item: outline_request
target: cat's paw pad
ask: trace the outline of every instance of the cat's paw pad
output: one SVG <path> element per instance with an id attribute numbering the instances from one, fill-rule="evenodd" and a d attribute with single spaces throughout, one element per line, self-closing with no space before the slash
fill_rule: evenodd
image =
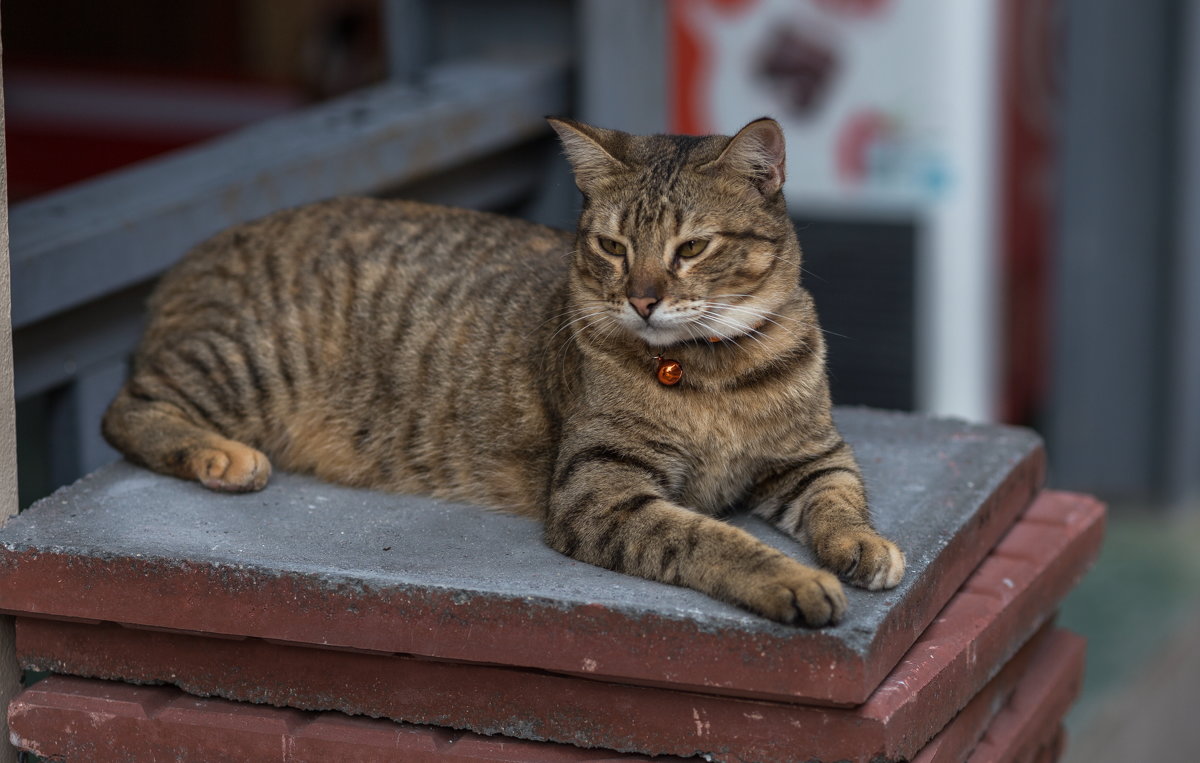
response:
<path id="1" fill-rule="evenodd" d="M 870 529 L 844 532 L 825 542 L 817 545 L 815 550 L 822 564 L 837 573 L 845 580 L 856 586 L 872 590 L 890 589 L 896 586 L 903 577 L 905 566 L 905 557 L 896 545 Z"/>
<path id="2" fill-rule="evenodd" d="M 229 446 L 221 449 L 211 448 L 198 449 L 191 457 L 197 478 L 206 488 L 223 492 L 247 492 L 261 490 L 268 482 L 271 472 L 270 462 L 264 454 L 254 448 L 231 442 Z"/>
<path id="3" fill-rule="evenodd" d="M 796 564 L 764 581 L 757 587 L 750 606 L 770 618 L 780 622 L 818 627 L 835 624 L 841 620 L 847 610 L 847 601 L 841 585 L 837 578 L 825 571 L 812 569 Z"/>

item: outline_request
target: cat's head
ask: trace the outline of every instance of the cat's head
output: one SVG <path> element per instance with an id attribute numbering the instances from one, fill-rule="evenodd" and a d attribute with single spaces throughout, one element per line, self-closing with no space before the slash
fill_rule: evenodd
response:
<path id="1" fill-rule="evenodd" d="M 581 314 L 608 317 L 650 345 L 663 346 L 710 337 L 733 338 L 754 332 L 768 322 L 798 290 L 800 255 L 781 189 L 785 176 L 785 146 L 780 125 L 768 117 L 751 122 L 734 136 L 637 136 L 562 119 L 549 119 L 560 137 L 584 198 L 579 224 L 573 283 Z"/>

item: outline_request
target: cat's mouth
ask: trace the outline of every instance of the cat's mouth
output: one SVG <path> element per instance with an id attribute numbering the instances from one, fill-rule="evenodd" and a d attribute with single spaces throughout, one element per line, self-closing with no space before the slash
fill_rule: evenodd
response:
<path id="1" fill-rule="evenodd" d="M 653 313 L 647 320 L 637 316 L 622 316 L 620 320 L 626 329 L 650 346 L 657 348 L 664 348 L 674 345 L 697 342 L 712 343 L 728 340 L 733 340 L 754 332 L 754 327 L 742 327 L 739 322 L 723 321 L 716 323 L 701 314 L 697 315 L 693 310 L 680 313 L 659 315 Z"/>
<path id="2" fill-rule="evenodd" d="M 697 300 L 666 300 L 644 318 L 628 303 L 610 315 L 627 331 L 653 348 L 660 349 L 687 343 L 708 343 L 735 342 L 746 337 L 760 339 L 766 323 L 779 323 L 769 316 L 779 315 L 755 303 L 722 301 L 715 299 Z M 742 297 L 746 295 L 722 295 L 729 297 Z"/>
<path id="3" fill-rule="evenodd" d="M 620 311 L 614 316 L 617 322 L 631 334 L 652 346 L 664 347 L 694 339 L 697 335 L 693 320 L 681 313 L 677 307 L 661 307 L 644 318 L 637 313 L 627 304 L 624 310 Z"/>

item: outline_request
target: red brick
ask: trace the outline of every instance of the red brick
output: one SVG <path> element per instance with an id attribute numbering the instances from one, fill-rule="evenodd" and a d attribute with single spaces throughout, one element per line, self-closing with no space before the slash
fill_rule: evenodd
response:
<path id="1" fill-rule="evenodd" d="M 1081 689 L 1085 646 L 1082 638 L 1063 631 L 1059 637 L 1066 643 L 1058 656 L 1046 655 L 1030 667 L 1029 674 L 1020 684 L 1001 714 L 997 716 L 969 757 L 969 763 L 1034 763 L 1045 758 L 1056 759 L 1063 745 L 1060 723 Z"/>
<path id="2" fill-rule="evenodd" d="M 23 691 L 9 706 L 11 736 L 17 747 L 44 757 L 74 761 L 131 761 L 173 760 L 201 762 L 242 760 L 263 763 L 324 763 L 335 760 L 345 763 L 435 763 L 439 761 L 472 761 L 628 763 L 650 759 L 602 750 L 585 750 L 569 746 L 499 738 L 330 713 L 308 713 L 216 699 L 199 699 L 167 687 L 138 687 L 120 683 L 53 676 Z M 654 758 L 669 763 L 673 759 Z"/>
<path id="3" fill-rule="evenodd" d="M 1026 761 L 1030 763 L 1053 763 L 1062 751 L 1064 735 L 1060 722 L 1078 692 L 1084 669 L 1084 639 L 1061 629 L 1050 634 L 1036 650 L 1024 650 L 940 732 L 913 759 L 912 763 L 957 763 L 968 759 L 973 763 L 1001 761 Z"/>
<path id="4" fill-rule="evenodd" d="M 1052 613 L 1095 556 L 1103 531 L 1103 508 L 1088 498 L 1048 492 L 1039 497 L 1036 543 L 1029 539 L 1023 519 L 937 618 L 865 704 L 849 710 L 723 698 L 503 667 L 320 649 L 257 640 L 214 640 L 199 636 L 19 618 L 17 655 L 26 667 L 137 681 L 171 681 L 193 692 L 312 709 L 330 709 L 510 735 L 650 753 L 682 755 L 709 753 L 720 759 L 790 760 L 799 756 L 862 760 L 877 758 L 897 759 L 913 754 L 957 714 Z M 1053 516 L 1074 517 L 1073 521 L 1054 524 Z"/>
<path id="5" fill-rule="evenodd" d="M 559 744 L 525 741 L 327 713 L 310 713 L 190 696 L 169 687 L 143 687 L 90 679 L 54 676 L 25 690 L 10 706 L 9 718 L 14 740 L 20 748 L 47 757 L 71 760 L 138 761 L 168 759 L 184 761 L 245 760 L 296 763 L 336 760 L 357 763 L 396 761 L 415 763 L 452 760 L 619 763 L 650 759 L 603 750 L 586 750 Z M 1082 669 L 1082 641 L 1059 630 L 1040 634 L 1026 646 L 964 711 L 914 758 L 914 763 L 936 763 L 965 760 L 983 731 L 974 731 L 975 708 L 1018 696 L 1001 708 L 977 753 L 999 750 L 1006 760 L 1052 763 L 1061 749 L 1062 733 L 1057 721 L 1063 694 L 1056 686 L 1077 685 Z M 1032 714 L 1045 714 L 1054 722 L 1032 731 L 1012 716 Z M 969 716 L 971 729 L 961 733 Z M 657 757 L 661 763 L 680 759 Z"/>

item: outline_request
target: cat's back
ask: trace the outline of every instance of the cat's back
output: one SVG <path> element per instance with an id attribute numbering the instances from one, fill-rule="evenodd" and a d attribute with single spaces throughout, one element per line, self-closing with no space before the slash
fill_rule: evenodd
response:
<path id="1" fill-rule="evenodd" d="M 562 231 L 498 215 L 413 202 L 347 198 L 291 209 L 227 230 L 195 248 L 164 277 L 151 300 L 150 323 L 134 366 L 221 400 L 219 431 L 264 449 L 281 467 L 310 471 L 340 482 L 430 492 L 440 484 L 461 484 L 482 459 L 502 470 L 518 451 L 528 461 L 549 427 L 539 395 L 545 339 L 563 305 L 572 236 Z"/>
<path id="2" fill-rule="evenodd" d="M 313 372 L 335 365 L 350 347 L 359 353 L 373 345 L 487 316 L 503 304 L 523 307 L 512 315 L 520 323 L 535 320 L 547 293 L 564 283 L 571 236 L 562 231 L 499 215 L 409 201 L 341 198 L 285 210 L 229 229 L 198 245 L 164 276 L 150 301 L 150 323 L 142 348 L 174 342 L 200 325 L 238 321 L 243 329 L 272 327 L 274 340 L 301 334 L 308 338 L 311 357 L 305 359 Z"/>
<path id="3" fill-rule="evenodd" d="M 250 298 L 321 297 L 317 292 L 333 288 L 332 282 L 343 277 L 353 278 L 356 295 L 367 285 L 383 286 L 385 278 L 401 280 L 422 272 L 440 272 L 464 282 L 505 270 L 521 269 L 524 281 L 556 282 L 565 274 L 571 235 L 559 230 L 500 215 L 418 202 L 348 197 L 288 209 L 227 229 L 194 248 L 164 276 L 150 304 L 153 312 L 168 310 L 181 301 L 193 306 L 206 297 L 221 293 L 244 300 Z"/>

